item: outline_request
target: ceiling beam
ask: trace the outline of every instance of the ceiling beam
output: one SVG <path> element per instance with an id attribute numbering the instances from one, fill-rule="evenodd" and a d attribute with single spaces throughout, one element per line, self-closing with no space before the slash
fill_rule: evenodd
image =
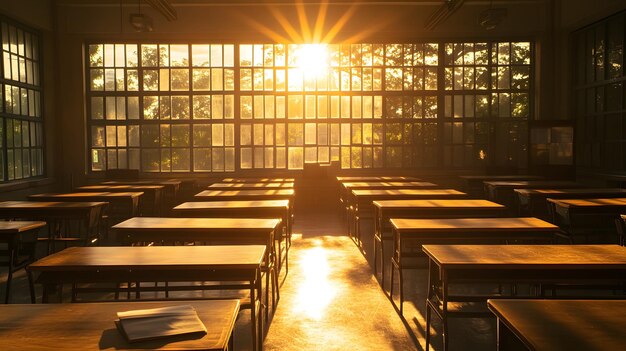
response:
<path id="1" fill-rule="evenodd" d="M 168 0 L 145 0 L 151 7 L 162 14 L 168 21 L 172 21 L 177 20 L 177 12 Z"/>
<path id="2" fill-rule="evenodd" d="M 437 25 L 443 22 L 461 7 L 466 0 L 445 0 L 442 5 L 438 8 L 430 15 L 425 24 L 425 29 L 429 30 L 433 30 Z"/>

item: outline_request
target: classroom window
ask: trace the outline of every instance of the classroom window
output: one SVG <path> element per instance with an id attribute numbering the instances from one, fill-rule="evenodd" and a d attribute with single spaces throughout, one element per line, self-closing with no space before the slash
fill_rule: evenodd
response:
<path id="1" fill-rule="evenodd" d="M 41 108 L 42 94 L 40 78 L 40 36 L 37 32 L 0 15 L 0 35 L 2 42 L 2 60 L 0 64 L 2 73 L 0 77 L 0 161 L 0 181 L 10 181 L 44 175 L 42 106 Z"/>
<path id="2" fill-rule="evenodd" d="M 306 163 L 338 162 L 342 168 L 394 168 L 478 166 L 486 162 L 486 155 L 494 154 L 493 162 L 526 166 L 526 125 L 531 113 L 530 100 L 531 44 L 527 42 L 486 43 L 310 44 L 259 43 L 255 44 L 121 44 L 95 43 L 87 46 L 88 67 L 87 72 L 91 166 L 92 172 L 115 168 L 133 168 L 148 172 L 223 172 L 252 169 L 302 169 Z M 498 139 L 493 133 L 505 128 L 515 131 Z M 460 44 L 461 61 L 451 59 Z M 506 145 L 495 152 L 496 139 Z"/>
<path id="3" fill-rule="evenodd" d="M 624 11 L 574 33 L 575 43 L 575 51 L 574 104 L 573 109 L 577 125 L 576 140 L 576 164 L 579 168 L 602 173 L 623 174 L 626 168 L 626 95 L 624 65 L 624 35 L 626 28 L 626 13 Z"/>

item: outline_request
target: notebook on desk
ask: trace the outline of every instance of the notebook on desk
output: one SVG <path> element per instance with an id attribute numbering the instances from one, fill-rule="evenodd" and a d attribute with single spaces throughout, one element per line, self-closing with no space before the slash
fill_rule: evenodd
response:
<path id="1" fill-rule="evenodd" d="M 192 334 L 205 335 L 207 331 L 203 323 L 199 318 L 195 309 L 189 305 L 182 305 L 168 307 L 120 312 L 116 313 L 119 319 L 115 321 L 117 327 L 122 334 L 126 337 L 129 342 L 137 342 L 175 336 Z"/>

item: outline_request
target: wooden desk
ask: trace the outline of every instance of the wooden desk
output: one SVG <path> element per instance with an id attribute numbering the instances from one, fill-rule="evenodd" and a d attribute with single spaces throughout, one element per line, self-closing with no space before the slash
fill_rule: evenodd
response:
<path id="1" fill-rule="evenodd" d="M 83 202 L 87 201 L 106 202 L 110 204 L 107 208 L 107 214 L 116 221 L 122 220 L 139 215 L 139 201 L 144 192 L 76 192 L 74 193 L 50 193 L 31 195 L 28 196 L 29 200 L 36 201 L 46 201 L 53 202 L 58 201 L 63 202 L 67 201 L 72 202 Z"/>
<path id="2" fill-rule="evenodd" d="M 474 196 L 484 197 L 486 195 L 484 189 L 484 182 L 491 181 L 520 181 L 539 180 L 543 180 L 544 177 L 532 175 L 467 175 L 458 177 L 464 182 L 463 190 L 468 193 Z"/>
<path id="3" fill-rule="evenodd" d="M 162 186 L 164 187 L 163 194 L 163 199 L 169 209 L 174 206 L 180 202 L 180 194 L 181 186 L 183 182 L 180 180 L 173 179 L 165 180 L 158 180 L 116 180 L 106 181 L 99 183 L 102 185 L 145 185 Z"/>
<path id="4" fill-rule="evenodd" d="M 230 183 L 226 182 L 221 183 L 215 183 L 208 186 L 208 190 L 241 190 L 264 189 L 291 189 L 295 186 L 293 182 L 270 182 L 248 183 L 238 183 L 232 182 Z"/>
<path id="5" fill-rule="evenodd" d="M 262 348 L 262 319 L 257 318 L 261 305 L 261 268 L 266 256 L 266 247 L 262 245 L 238 245 L 234 246 L 148 246 L 120 247 L 72 247 L 46 257 L 27 267 L 32 289 L 34 284 L 33 273 L 39 273 L 37 282 L 43 284 L 43 303 L 48 302 L 51 290 L 55 285 L 72 284 L 72 300 L 76 301 L 78 288 L 78 284 L 95 282 L 119 284 L 130 282 L 137 282 L 135 289 L 138 299 L 140 291 L 162 289 L 158 287 L 151 288 L 141 287 L 139 283 L 156 281 L 177 282 L 204 281 L 229 282 L 223 285 L 168 286 L 169 291 L 215 289 L 235 291 L 240 290 L 249 290 L 250 302 L 242 307 L 251 309 L 251 331 L 255 350 Z"/>
<path id="6" fill-rule="evenodd" d="M 626 197 L 620 198 L 575 199 L 548 199 L 548 203 L 551 208 L 554 223 L 558 225 L 572 236 L 583 234 L 588 241 L 588 234 L 602 234 L 601 240 L 605 239 L 612 243 L 617 241 L 617 236 L 615 230 L 614 221 L 618 218 L 620 214 L 626 212 Z"/>
<path id="7" fill-rule="evenodd" d="M 394 189 L 430 189 L 439 188 L 436 184 L 428 182 L 414 181 L 361 181 L 357 182 L 342 182 L 339 190 L 340 194 L 340 201 L 345 210 L 346 221 L 349 223 L 350 219 L 348 206 L 349 202 L 349 198 L 352 190 L 363 189 L 385 189 L 389 190 Z"/>
<path id="8" fill-rule="evenodd" d="M 440 187 L 433 183 L 428 182 L 416 181 L 361 181 L 359 182 L 342 182 L 341 185 L 342 189 L 341 190 L 343 194 L 343 199 L 347 199 L 349 194 L 352 190 L 361 189 L 432 189 Z"/>
<path id="9" fill-rule="evenodd" d="M 520 215 L 529 215 L 543 218 L 544 219 L 551 219 L 547 202 L 547 198 L 560 199 L 575 199 L 598 198 L 603 198 L 626 197 L 626 189 L 616 188 L 575 188 L 573 189 L 514 189 L 518 200 L 518 207 L 520 211 Z"/>
<path id="10" fill-rule="evenodd" d="M 296 192 L 292 189 L 258 189 L 254 190 L 205 190 L 195 195 L 194 200 L 199 201 L 219 201 L 242 200 L 279 200 L 288 199 L 291 203 Z"/>
<path id="11" fill-rule="evenodd" d="M 14 305 L 0 306 L 0 350 L 31 350 L 35 351 L 72 350 L 135 350 L 139 349 L 164 350 L 232 350 L 229 345 L 240 306 L 238 300 L 212 300 L 214 301 L 134 302 L 78 304 Z M 132 310 L 173 306 L 190 305 L 196 309 L 199 317 L 207 329 L 207 334 L 201 338 L 177 337 L 138 343 L 128 343 L 123 335 L 119 332 L 114 323 L 117 318 L 117 312 Z"/>
<path id="12" fill-rule="evenodd" d="M 404 219 L 396 218 L 390 219 L 393 235 L 393 254 L 391 259 L 392 267 L 390 296 L 393 296 L 394 278 L 394 270 L 398 270 L 400 283 L 400 314 L 403 314 L 403 278 L 402 269 L 415 269 L 423 267 L 410 261 L 423 257 L 422 244 L 502 244 L 526 242 L 536 242 L 549 243 L 553 241 L 559 231 L 559 227 L 537 218 L 527 217 L 525 218 L 456 218 L 434 219 Z"/>
<path id="13" fill-rule="evenodd" d="M 141 215 L 161 215 L 163 211 L 163 195 L 165 187 L 162 185 L 91 185 L 75 188 L 77 192 L 141 192 L 145 193 L 140 199 L 140 209 Z"/>
<path id="14" fill-rule="evenodd" d="M 349 233 L 356 241 L 359 245 L 361 242 L 361 233 L 360 222 L 364 219 L 372 219 L 374 212 L 373 201 L 384 200 L 406 200 L 429 199 L 457 199 L 466 198 L 467 194 L 453 189 L 424 189 L 414 188 L 412 189 L 356 189 L 352 190 L 347 202 Z"/>
<path id="15" fill-rule="evenodd" d="M 80 240 L 87 244 L 92 240 L 99 240 L 101 226 L 102 216 L 108 204 L 107 202 L 50 202 L 28 201 L 6 201 L 0 203 L 0 218 L 9 219 L 17 219 L 40 220 L 48 223 L 48 253 L 52 248 L 52 242 L 55 240 L 73 240 L 66 235 L 80 235 Z M 83 231 L 79 233 L 71 232 L 68 226 L 71 221 L 79 222 Z"/>
<path id="16" fill-rule="evenodd" d="M 0 221 L 0 243 L 7 245 L 6 250 L 0 250 L 0 255 L 3 259 L 2 264 L 6 264 L 8 268 L 8 273 L 6 285 L 5 300 L 5 304 L 9 304 L 10 298 L 12 276 L 14 272 L 24 267 L 34 261 L 35 253 L 35 246 L 37 239 L 37 232 L 47 224 L 41 221 Z M 22 237 L 31 236 L 29 242 Z M 3 261 L 6 257 L 6 262 Z"/>
<path id="17" fill-rule="evenodd" d="M 247 183 L 268 182 L 295 182 L 295 178 L 257 178 L 251 177 L 253 178 L 226 178 L 222 179 L 222 182 L 226 182 L 231 183 L 229 182 L 240 183 Z"/>
<path id="18" fill-rule="evenodd" d="M 377 273 L 377 263 L 378 253 L 380 250 L 382 274 L 381 283 L 385 281 L 384 256 L 384 240 L 390 240 L 393 238 L 389 221 L 392 218 L 455 218 L 478 217 L 501 217 L 506 214 L 506 210 L 505 206 L 486 200 L 462 200 L 430 199 L 428 200 L 378 200 L 373 202 L 374 208 L 374 264 L 375 276 Z"/>
<path id="19" fill-rule="evenodd" d="M 276 247 L 274 243 L 276 233 L 281 229 L 281 219 L 233 218 L 169 218 L 135 217 L 120 223 L 112 227 L 118 236 L 118 241 L 130 244 L 155 243 L 159 245 L 173 245 L 177 243 L 200 242 L 206 245 L 224 244 L 233 245 L 266 245 L 266 256 L 264 262 L 264 268 L 267 272 L 266 277 L 266 306 L 269 301 L 270 283 L 270 275 L 274 284 L 273 291 L 278 293 L 277 275 L 276 268 L 278 264 Z"/>
<path id="20" fill-rule="evenodd" d="M 559 189 L 562 188 L 580 188 L 584 185 L 569 181 L 534 180 L 536 181 L 488 181 L 484 182 L 485 196 L 486 194 L 487 199 L 501 204 L 505 205 L 515 213 L 518 213 L 516 208 L 517 202 L 514 189 L 543 188 Z"/>
<path id="21" fill-rule="evenodd" d="M 491 299 L 487 301 L 489 310 L 498 318 L 497 327 L 498 333 L 497 338 L 498 350 L 504 351 L 511 350 L 561 351 L 584 350 L 626 350 L 625 332 L 626 328 L 626 301 L 580 300 L 521 300 Z"/>
<path id="22" fill-rule="evenodd" d="M 556 284 L 576 284 L 579 288 L 584 287 L 595 288 L 609 284 L 623 284 L 626 276 L 626 248 L 616 245 L 424 245 L 423 250 L 429 258 L 429 277 L 427 302 L 426 331 L 430 330 L 431 311 L 443 320 L 444 351 L 448 349 L 448 317 L 483 317 L 492 315 L 484 312 L 469 312 L 461 310 L 449 310 L 451 302 L 473 302 L 483 306 L 488 298 L 505 296 L 504 291 L 497 292 L 493 295 L 454 295 L 449 293 L 450 286 L 457 284 L 471 284 L 476 285 L 480 283 L 501 284 L 536 284 L 540 286 L 540 292 L 529 297 L 554 297 L 557 291 Z M 591 291 L 585 296 L 582 289 L 577 289 L 577 298 L 590 298 Z M 519 292 L 513 289 L 509 296 L 520 296 Z M 430 342 L 430 336 L 427 332 L 426 339 L 427 349 Z M 544 293 L 552 286 L 552 294 L 548 296 Z"/>
<path id="23" fill-rule="evenodd" d="M 290 207 L 289 200 L 258 200 L 254 201 L 219 201 L 197 202 L 186 202 L 175 207 L 171 212 L 180 217 L 191 217 L 256 218 L 280 218 L 283 230 L 275 237 L 279 244 L 278 249 L 279 266 L 282 265 L 282 252 L 281 243 L 284 238 L 286 240 L 285 253 L 285 263 L 288 271 L 288 251 L 291 241 L 292 230 L 291 217 L 292 211 Z"/>
<path id="24" fill-rule="evenodd" d="M 336 178 L 339 183 L 350 182 L 363 182 L 376 181 L 374 182 L 381 181 L 418 181 L 422 180 L 419 178 L 408 176 L 337 176 Z"/>

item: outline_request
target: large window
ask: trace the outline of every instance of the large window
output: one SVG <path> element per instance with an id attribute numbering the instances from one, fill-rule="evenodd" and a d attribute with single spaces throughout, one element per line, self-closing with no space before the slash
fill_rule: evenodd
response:
<path id="1" fill-rule="evenodd" d="M 43 175 L 43 132 L 41 102 L 40 59 L 40 38 L 37 33 L 6 18 L 0 16 L 0 31 L 2 43 L 2 56 L 0 82 L 0 141 L 0 181 L 9 181 Z"/>
<path id="2" fill-rule="evenodd" d="M 575 33 L 576 55 L 575 87 L 574 91 L 577 126 L 576 141 L 576 158 L 578 167 L 609 173 L 624 173 L 626 169 L 626 104 L 626 76 L 624 72 L 624 39 L 626 28 L 626 12 L 622 12 L 607 19 L 585 28 Z"/>
<path id="3" fill-rule="evenodd" d="M 481 165 L 510 166 L 525 168 L 527 161 L 527 147 L 528 139 L 527 122 L 530 115 L 530 96 L 531 48 L 529 42 L 500 42 L 489 45 L 485 43 L 445 43 L 444 165 L 448 166 L 461 167 L 472 167 Z"/>
<path id="4" fill-rule="evenodd" d="M 302 169 L 306 163 L 337 161 L 344 168 L 472 167 L 491 164 L 525 167 L 527 160 L 527 121 L 530 116 L 531 45 L 527 42 L 475 43 L 330 44 L 88 44 L 88 99 L 91 170 L 96 171 L 117 168 L 133 168 L 148 172 L 219 172 L 253 169 Z"/>

